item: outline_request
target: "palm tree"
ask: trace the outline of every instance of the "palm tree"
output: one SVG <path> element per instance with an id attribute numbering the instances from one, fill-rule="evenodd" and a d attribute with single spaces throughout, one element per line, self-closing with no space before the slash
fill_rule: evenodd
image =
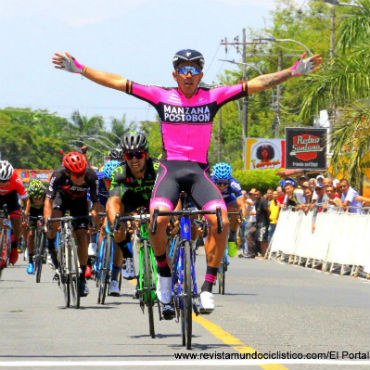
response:
<path id="1" fill-rule="evenodd" d="M 341 112 L 334 128 L 331 140 L 331 148 L 333 152 L 332 163 L 335 171 L 339 172 L 341 167 L 345 167 L 352 183 L 360 186 L 364 167 L 368 165 L 367 155 L 370 150 L 370 104 L 369 99 L 370 93 L 370 47 L 368 43 L 370 36 L 370 0 L 358 0 L 356 4 L 362 8 L 353 8 L 353 15 L 342 22 L 338 30 L 340 37 L 338 43 L 340 54 L 323 67 L 321 72 L 306 77 L 307 87 L 305 97 L 302 106 L 301 115 L 302 119 L 306 119 L 313 114 L 317 114 L 320 110 L 330 106 L 335 110 L 335 116 L 338 118 L 338 111 Z"/>

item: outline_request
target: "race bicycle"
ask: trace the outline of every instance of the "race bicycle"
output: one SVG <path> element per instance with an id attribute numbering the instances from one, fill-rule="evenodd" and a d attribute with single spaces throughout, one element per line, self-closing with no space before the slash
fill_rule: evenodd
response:
<path id="1" fill-rule="evenodd" d="M 76 242 L 72 232 L 72 221 L 81 218 L 87 218 L 84 216 L 72 217 L 71 215 L 58 218 L 50 218 L 46 221 L 48 226 L 52 222 L 61 222 L 61 229 L 59 239 L 58 250 L 57 254 L 58 260 L 59 284 L 61 287 L 64 294 L 65 307 L 70 307 L 71 303 L 78 309 L 80 306 L 80 292 L 79 287 L 80 283 L 79 272 L 79 265 Z"/>
<path id="2" fill-rule="evenodd" d="M 226 242 L 226 246 L 224 254 L 221 261 L 220 266 L 218 270 L 217 276 L 218 290 L 219 294 L 224 295 L 225 293 L 226 276 L 226 272 L 228 268 L 229 262 L 228 249 L 228 245 Z M 242 220 L 242 211 L 237 211 L 239 212 L 228 212 L 228 216 L 233 215 L 238 215 Z"/>
<path id="3" fill-rule="evenodd" d="M 194 259 L 194 249 L 191 240 L 191 216 L 198 215 L 204 215 L 215 214 L 217 217 L 217 229 L 218 233 L 222 233 L 223 227 L 221 208 L 218 208 L 214 211 L 192 210 L 187 209 L 187 194 L 182 191 L 180 195 L 181 203 L 181 210 L 177 211 L 160 211 L 157 207 L 153 213 L 153 218 L 151 232 L 155 234 L 157 226 L 157 216 L 180 216 L 180 238 L 175 251 L 175 262 L 173 266 L 172 279 L 172 292 L 177 321 L 181 321 L 182 345 L 191 350 L 192 336 L 192 313 L 199 314 L 199 308 L 200 304 L 195 272 Z"/>
<path id="4" fill-rule="evenodd" d="M 36 217 L 30 216 L 30 219 L 36 219 L 37 223 L 34 235 L 34 250 L 35 252 L 33 258 L 36 279 L 36 283 L 40 283 L 41 279 L 41 275 L 43 264 L 46 262 L 47 252 L 46 246 L 47 240 L 43 226 L 44 222 L 43 221 L 43 217 L 41 216 Z"/>
<path id="5" fill-rule="evenodd" d="M 7 208 L 5 205 L 0 210 L 0 225 L 1 229 L 0 236 L 0 276 L 1 278 L 1 273 L 4 268 L 9 264 L 9 259 L 11 248 L 11 224 L 8 217 Z"/>
<path id="6" fill-rule="evenodd" d="M 145 213 L 145 210 L 140 210 L 138 215 L 128 216 L 121 217 L 118 213 L 116 216 L 114 225 L 114 229 L 117 230 L 121 221 L 131 221 L 139 223 L 140 230 L 138 244 L 139 242 L 139 273 L 137 277 L 137 288 L 136 292 L 139 299 L 139 304 L 144 314 L 145 310 L 147 306 L 149 325 L 149 333 L 152 338 L 155 338 L 154 318 L 153 311 L 154 304 L 157 304 L 160 321 L 162 318 L 159 302 L 156 295 L 156 290 L 158 282 L 156 266 L 154 254 L 149 240 L 148 231 L 148 224 L 150 219 L 150 215 Z"/>
<path id="7" fill-rule="evenodd" d="M 98 303 L 104 305 L 107 294 L 111 280 L 114 247 L 112 234 L 107 221 L 105 224 L 105 230 L 102 241 L 99 247 L 98 259 L 97 260 L 97 270 L 96 277 L 97 275 L 98 298 Z M 104 215 L 99 213 L 99 217 L 100 216 Z"/>

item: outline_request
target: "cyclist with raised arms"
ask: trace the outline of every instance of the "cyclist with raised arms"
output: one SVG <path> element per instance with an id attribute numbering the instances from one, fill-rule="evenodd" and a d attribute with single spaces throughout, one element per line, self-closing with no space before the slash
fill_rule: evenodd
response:
<path id="1" fill-rule="evenodd" d="M 149 210 L 150 199 L 159 166 L 159 162 L 155 159 L 150 158 L 148 150 L 148 143 L 146 135 L 141 132 L 132 131 L 124 135 L 121 142 L 125 162 L 112 172 L 111 185 L 108 202 L 106 207 L 108 219 L 111 225 L 114 223 L 115 215 L 118 213 L 125 215 L 135 211 L 139 208 L 143 207 Z M 109 294 L 115 296 L 119 296 L 118 274 L 120 270 L 123 256 L 122 276 L 127 279 L 134 279 L 136 276 L 132 252 L 127 245 L 130 240 L 130 234 L 127 232 L 123 224 L 121 228 L 114 236 L 115 244 L 115 249 L 112 273 L 112 281 L 109 290 Z M 122 252 L 121 256 L 118 251 L 120 248 Z"/>
<path id="2" fill-rule="evenodd" d="M 37 217 L 43 216 L 43 211 L 46 193 L 46 189 L 40 180 L 32 180 L 28 188 L 28 197 L 26 201 L 25 212 L 24 211 L 25 226 L 27 229 L 26 239 L 29 261 L 27 268 L 27 274 L 34 274 L 34 265 L 33 261 L 34 251 L 34 240 L 35 230 L 37 226 Z"/>
<path id="3" fill-rule="evenodd" d="M 18 261 L 18 244 L 22 231 L 22 214 L 19 199 L 22 200 L 26 199 L 28 195 L 25 189 L 22 181 L 14 171 L 13 167 L 7 160 L 2 160 L 0 163 L 0 207 L 6 204 L 9 217 L 12 225 L 11 246 L 11 250 L 9 258 L 9 262 L 13 265 Z M 1 269 L 6 266 L 0 266 Z"/>
<path id="4" fill-rule="evenodd" d="M 228 225 L 227 208 L 218 189 L 209 177 L 207 155 L 210 142 L 213 119 L 219 108 L 227 102 L 271 88 L 295 76 L 306 74 L 318 69 L 322 58 L 318 55 L 304 59 L 305 53 L 292 67 L 275 73 L 259 76 L 247 82 L 242 82 L 232 86 L 225 86 L 208 89 L 199 86 L 203 73 L 204 59 L 201 53 L 194 50 L 188 49 L 177 52 L 173 59 L 173 77 L 177 84 L 177 88 L 165 88 L 138 84 L 115 74 L 98 71 L 80 63 L 68 53 L 64 55 L 56 52 L 53 62 L 58 69 L 80 74 L 96 83 L 121 91 L 148 102 L 154 106 L 158 113 L 161 121 L 160 127 L 162 136 L 163 153 L 156 183 L 153 191 L 150 208 L 152 213 L 156 207 L 164 211 L 173 210 L 178 201 L 181 189 L 189 192 L 199 208 L 206 210 L 214 210 L 221 206 L 225 228 L 221 234 L 217 234 L 217 220 L 215 215 L 210 215 L 208 219 L 211 229 L 206 241 L 207 268 L 205 279 L 201 289 L 200 299 L 203 311 L 211 312 L 214 308 L 212 289 L 225 248 L 228 234 Z M 158 298 L 165 303 L 171 303 L 171 284 L 170 269 L 166 262 L 165 254 L 167 242 L 166 230 L 169 217 L 159 217 L 157 234 L 150 236 L 159 267 L 159 285 Z"/>
<path id="5" fill-rule="evenodd" d="M 220 162 L 213 166 L 211 177 L 214 182 L 221 193 L 229 212 L 237 212 L 242 211 L 242 216 L 246 217 L 246 209 L 240 183 L 232 177 L 232 168 L 229 163 Z M 235 257 L 237 253 L 236 237 L 239 225 L 238 222 L 240 218 L 237 214 L 230 217 L 230 228 L 228 242 L 228 255 L 231 257 Z"/>
<path id="6" fill-rule="evenodd" d="M 44 219 L 63 217 L 66 211 L 70 211 L 71 216 L 80 218 L 73 221 L 72 224 L 78 247 L 78 255 L 80 267 L 80 286 L 79 288 L 81 297 L 87 296 L 89 292 L 85 276 L 86 269 L 88 258 L 88 246 L 89 242 L 88 227 L 89 203 L 87 197 L 87 192 L 90 191 L 90 199 L 93 204 L 90 212 L 97 222 L 97 213 L 101 208 L 98 199 L 97 185 L 98 181 L 95 173 L 87 164 L 85 155 L 77 152 L 69 152 L 63 158 L 63 165 L 53 172 L 47 192 L 44 209 Z M 48 243 L 48 247 L 54 266 L 57 268 L 58 264 L 55 247 L 56 234 L 58 227 L 58 222 L 51 222 L 47 235 Z"/>

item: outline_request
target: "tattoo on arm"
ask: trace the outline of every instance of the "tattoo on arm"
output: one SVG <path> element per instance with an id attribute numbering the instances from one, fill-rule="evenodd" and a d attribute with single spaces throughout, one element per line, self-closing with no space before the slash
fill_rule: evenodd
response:
<path id="1" fill-rule="evenodd" d="M 291 72 L 288 70 L 283 70 L 285 71 L 280 71 L 278 72 L 265 75 L 258 77 L 259 82 L 261 82 L 261 83 L 265 89 L 271 88 L 274 87 L 287 80 L 291 77 Z"/>

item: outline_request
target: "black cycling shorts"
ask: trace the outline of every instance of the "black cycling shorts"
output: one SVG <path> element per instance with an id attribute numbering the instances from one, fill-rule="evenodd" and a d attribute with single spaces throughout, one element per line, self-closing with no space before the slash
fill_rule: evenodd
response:
<path id="1" fill-rule="evenodd" d="M 68 197 L 61 192 L 57 192 L 55 197 L 53 201 L 53 208 L 61 211 L 63 215 L 69 210 L 71 216 L 76 217 L 82 217 L 72 222 L 72 227 L 73 225 L 74 230 L 83 229 L 88 229 L 88 225 L 89 205 L 86 194 L 84 197 L 72 198 Z"/>
<path id="2" fill-rule="evenodd" d="M 37 217 L 42 216 L 43 216 L 43 207 L 37 208 L 31 206 L 30 208 L 29 219 L 29 227 L 32 228 L 36 228 L 37 226 Z"/>
<path id="3" fill-rule="evenodd" d="M 149 209 L 149 200 L 145 200 L 140 194 L 133 191 L 127 190 L 123 196 L 122 199 L 122 203 L 124 207 L 124 213 L 127 214 L 131 213 L 139 208 L 144 207 L 145 209 Z"/>
<path id="4" fill-rule="evenodd" d="M 21 216 L 21 207 L 19 203 L 18 193 L 14 190 L 9 193 L 5 195 L 1 195 L 0 198 L 0 207 L 1 207 L 6 204 L 7 206 L 7 211 L 10 216 L 14 216 L 19 217 Z"/>
<path id="5" fill-rule="evenodd" d="M 186 191 L 193 199 L 198 208 L 205 210 L 215 210 L 218 206 L 226 211 L 227 209 L 222 196 L 220 192 L 209 176 L 209 165 L 200 163 L 187 161 L 161 161 L 153 191 L 150 203 L 150 210 L 159 207 L 172 210 L 176 207 L 179 197 L 181 191 Z"/>

